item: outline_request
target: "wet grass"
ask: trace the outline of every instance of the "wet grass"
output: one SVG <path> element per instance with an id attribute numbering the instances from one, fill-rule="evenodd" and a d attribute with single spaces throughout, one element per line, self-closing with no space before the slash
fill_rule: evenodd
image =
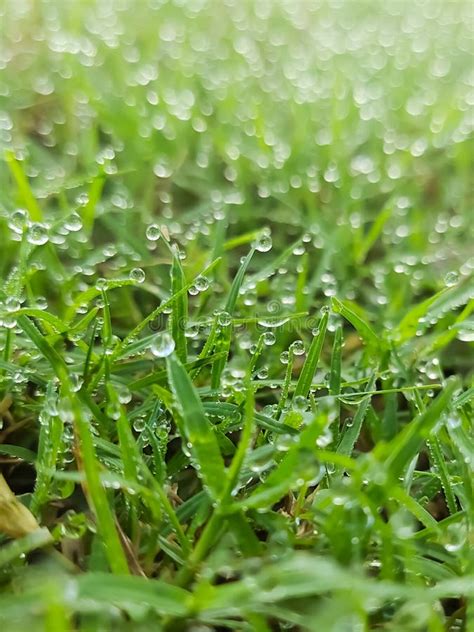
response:
<path id="1" fill-rule="evenodd" d="M 474 627 L 472 532 L 474 286 L 472 242 L 472 8 L 468 3 L 340 2 L 23 2 L 3 0 L 0 57 L 0 276 L 0 620 L 7 629 L 68 630 L 329 630 L 467 631 Z"/>

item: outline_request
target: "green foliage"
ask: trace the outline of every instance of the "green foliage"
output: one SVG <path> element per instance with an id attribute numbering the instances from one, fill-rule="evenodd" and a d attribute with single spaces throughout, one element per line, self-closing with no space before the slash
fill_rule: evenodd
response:
<path id="1" fill-rule="evenodd" d="M 0 110 L 0 621 L 7 630 L 239 630 L 406 630 L 410 632 L 468 631 L 474 624 L 474 565 L 472 555 L 474 445 L 472 195 L 470 183 L 474 155 L 468 111 L 472 105 L 471 6 L 463 2 L 226 2 L 4 0 L 1 5 Z"/>

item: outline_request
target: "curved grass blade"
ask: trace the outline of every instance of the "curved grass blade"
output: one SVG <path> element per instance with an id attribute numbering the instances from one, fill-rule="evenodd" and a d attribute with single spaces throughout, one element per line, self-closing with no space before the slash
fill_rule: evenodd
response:
<path id="1" fill-rule="evenodd" d="M 28 180 L 20 161 L 16 159 L 14 152 L 10 150 L 5 150 L 5 159 L 12 175 L 16 183 L 20 197 L 28 210 L 31 220 L 37 222 L 41 222 L 43 219 L 43 214 L 33 194 Z"/>
<path id="2" fill-rule="evenodd" d="M 181 261 L 175 249 L 173 249 L 173 259 L 171 267 L 171 293 L 177 297 L 172 306 L 171 323 L 171 328 L 172 334 L 176 347 L 176 354 L 182 363 L 186 363 L 187 359 L 187 351 L 186 326 L 188 315 L 188 299 L 186 291 L 182 291 L 186 286 L 186 281 Z"/>
<path id="3" fill-rule="evenodd" d="M 4 546 L 0 550 L 0 568 L 8 564 L 30 552 L 37 549 L 51 544 L 53 540 L 51 533 L 45 528 L 39 528 Z"/>
<path id="4" fill-rule="evenodd" d="M 329 314 L 327 311 L 321 318 L 318 327 L 319 331 L 317 335 L 313 337 L 309 350 L 294 391 L 294 397 L 300 396 L 307 397 L 310 390 L 313 378 L 317 368 L 321 352 L 325 337 L 328 322 Z"/>
<path id="5" fill-rule="evenodd" d="M 385 461 L 386 469 L 395 477 L 401 475 L 404 470 L 418 452 L 423 443 L 429 436 L 432 430 L 437 423 L 442 415 L 451 403 L 452 396 L 459 385 L 459 381 L 455 378 L 451 378 L 447 383 L 445 388 L 424 412 L 419 415 L 399 433 L 391 443 L 386 446 L 387 451 L 389 455 Z"/>
<path id="6" fill-rule="evenodd" d="M 392 212 L 392 204 L 386 206 L 381 210 L 364 238 L 356 250 L 355 258 L 357 263 L 360 264 L 364 262 L 368 253 L 378 238 L 386 223 L 391 216 Z"/>
<path id="7" fill-rule="evenodd" d="M 198 394 L 192 383 L 188 374 L 176 356 L 172 355 L 167 358 L 168 377 L 171 389 L 175 398 L 177 421 L 182 435 L 182 439 L 187 445 L 193 456 L 194 463 L 199 471 L 205 485 L 210 494 L 215 500 L 219 500 L 224 490 L 227 477 L 222 456 L 219 449 L 217 439 L 210 423 L 205 414 L 203 406 Z"/>
<path id="8" fill-rule="evenodd" d="M 348 306 L 347 302 L 341 300 L 333 296 L 332 301 L 332 308 L 334 312 L 342 315 L 348 322 L 352 324 L 366 344 L 375 348 L 379 348 L 382 346 L 382 342 L 377 335 L 372 329 L 365 319 L 364 319 Z"/>
<path id="9" fill-rule="evenodd" d="M 293 445 L 274 471 L 272 471 L 262 484 L 247 498 L 235 505 L 242 510 L 252 508 L 257 509 L 270 507 L 281 499 L 297 482 L 301 478 L 314 478 L 318 465 L 315 457 L 314 450 L 316 440 L 323 430 L 323 425 L 317 417 L 300 433 L 297 442 Z"/>
<path id="10" fill-rule="evenodd" d="M 341 391 L 341 364 L 342 342 L 342 328 L 340 325 L 336 330 L 334 340 L 331 358 L 329 385 L 329 393 L 332 395 L 339 395 Z"/>
<path id="11" fill-rule="evenodd" d="M 161 484 L 155 479 L 144 461 L 132 434 L 129 423 L 123 408 L 118 401 L 117 395 L 110 384 L 109 391 L 111 398 L 120 411 L 117 426 L 120 449 L 123 465 L 124 476 L 139 486 L 142 478 L 146 479 L 150 488 L 150 494 L 142 497 L 148 506 L 155 520 L 159 520 L 162 507 L 167 516 L 171 527 L 175 532 L 186 557 L 189 551 L 189 543 L 172 506 Z M 160 504 L 156 503 L 159 498 Z"/>
<path id="12" fill-rule="evenodd" d="M 348 456 L 351 456 L 355 444 L 360 434 L 363 422 L 366 416 L 371 397 L 369 393 L 361 402 L 354 417 L 352 425 L 346 429 L 341 439 L 337 449 L 338 453 Z M 367 391 L 372 391 L 376 378 L 373 374 L 367 386 Z"/>
<path id="13" fill-rule="evenodd" d="M 242 262 L 232 283 L 227 300 L 225 306 L 225 311 L 232 315 L 235 309 L 236 302 L 248 267 L 251 260 L 255 252 L 255 248 L 252 248 Z"/>
<path id="14" fill-rule="evenodd" d="M 455 309 L 464 304 L 474 297 L 474 277 L 472 277 L 463 282 L 451 287 L 444 288 L 436 294 L 417 305 L 409 311 L 401 321 L 395 331 L 395 336 L 398 341 L 403 342 L 415 336 L 420 326 L 420 320 L 424 319 L 425 327 L 428 327 L 430 322 L 438 320 L 450 311 Z"/>
<path id="15" fill-rule="evenodd" d="M 211 386 L 214 390 L 219 387 L 221 376 L 226 364 L 228 354 L 230 347 L 232 327 L 232 322 L 222 327 L 220 335 L 216 335 L 215 352 L 224 354 L 221 358 L 214 363 L 212 371 Z M 252 248 L 242 262 L 232 283 L 225 306 L 224 311 L 232 316 L 245 275 L 246 271 L 256 249 Z"/>
<path id="16" fill-rule="evenodd" d="M 155 610 L 161 614 L 180 617 L 184 616 L 189 612 L 192 602 L 192 596 L 188 591 L 156 579 L 150 581 L 141 577 L 114 577 L 104 573 L 96 572 L 90 572 L 81 576 L 77 579 L 78 595 L 79 599 L 95 602 L 102 608 L 109 608 L 114 604 L 123 608 L 127 609 L 127 605 L 145 605 Z"/>

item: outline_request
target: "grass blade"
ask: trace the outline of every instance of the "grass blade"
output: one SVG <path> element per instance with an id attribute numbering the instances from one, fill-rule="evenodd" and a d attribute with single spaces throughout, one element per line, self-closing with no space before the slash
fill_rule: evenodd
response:
<path id="1" fill-rule="evenodd" d="M 325 337 L 329 317 L 329 313 L 325 312 L 321 318 L 318 327 L 318 333 L 313 338 L 304 364 L 301 371 L 294 393 L 294 397 L 300 396 L 307 397 L 311 388 L 311 386 L 319 361 Z"/>
<path id="2" fill-rule="evenodd" d="M 187 359 L 187 349 L 186 326 L 188 315 L 188 301 L 187 292 L 182 289 L 186 287 L 186 280 L 181 262 L 175 248 L 173 250 L 173 259 L 171 269 L 171 293 L 177 297 L 172 306 L 171 323 L 171 328 L 172 334 L 176 347 L 176 354 L 182 363 L 186 363 Z"/>
<path id="3" fill-rule="evenodd" d="M 431 404 L 428 408 L 403 429 L 387 447 L 388 456 L 385 461 L 385 466 L 390 473 L 394 476 L 400 476 L 406 467 L 418 452 L 422 444 L 429 436 L 433 428 L 438 422 L 440 417 L 451 403 L 452 395 L 459 386 L 458 379 L 450 379 L 443 390 Z"/>
<path id="4" fill-rule="evenodd" d="M 371 399 L 371 395 L 367 395 L 361 402 L 354 417 L 352 425 L 344 432 L 337 449 L 337 453 L 347 456 L 351 456 L 353 449 L 362 429 L 362 425 L 366 416 L 369 404 Z M 373 375 L 369 381 L 367 387 L 367 391 L 372 391 L 375 383 L 375 375 Z"/>
<path id="5" fill-rule="evenodd" d="M 380 339 L 372 329 L 365 319 L 358 315 L 354 310 L 350 308 L 347 302 L 341 300 L 333 296 L 332 301 L 332 308 L 335 313 L 341 314 L 348 322 L 352 324 L 362 339 L 370 346 L 376 348 L 380 348 L 382 344 Z"/>
<path id="6" fill-rule="evenodd" d="M 216 500 L 220 499 L 225 488 L 226 480 L 226 474 L 223 460 L 218 446 L 217 439 L 206 416 L 200 399 L 194 387 L 188 374 L 178 359 L 174 355 L 167 357 L 167 366 L 170 386 L 174 396 L 178 423 L 182 438 L 191 452 L 195 465 L 199 471 L 205 486 L 211 496 Z"/>
<path id="7" fill-rule="evenodd" d="M 22 201 L 28 210 L 31 220 L 35 222 L 41 222 L 43 219 L 43 214 L 33 194 L 28 180 L 25 174 L 21 164 L 16 158 L 12 150 L 5 150 L 5 159 L 15 181 Z"/>

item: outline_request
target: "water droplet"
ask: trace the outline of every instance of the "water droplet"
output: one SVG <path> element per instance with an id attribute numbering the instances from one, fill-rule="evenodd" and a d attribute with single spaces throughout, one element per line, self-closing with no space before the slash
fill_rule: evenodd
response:
<path id="1" fill-rule="evenodd" d="M 218 324 L 222 326 L 226 326 L 230 325 L 232 321 L 232 317 L 231 316 L 228 312 L 224 311 L 223 311 L 218 314 L 217 320 Z"/>
<path id="2" fill-rule="evenodd" d="M 250 464 L 250 470 L 255 473 L 260 473 L 270 468 L 273 464 L 273 459 L 268 457 L 268 455 L 266 452 L 262 452 L 262 454 L 252 454 L 252 460 Z"/>
<path id="3" fill-rule="evenodd" d="M 21 302 L 18 298 L 9 296 L 5 301 L 5 307 L 6 311 L 11 313 L 16 311 L 20 309 L 21 307 Z"/>
<path id="4" fill-rule="evenodd" d="M 39 223 L 34 223 L 30 225 L 27 234 L 27 240 L 30 244 L 35 245 L 45 245 L 48 241 L 48 232 L 46 228 L 43 224 Z"/>
<path id="5" fill-rule="evenodd" d="M 295 340 L 291 345 L 291 348 L 293 352 L 294 355 L 299 356 L 304 354 L 305 352 L 305 347 L 303 341 L 299 340 Z"/>
<path id="6" fill-rule="evenodd" d="M 293 409 L 299 412 L 305 412 L 308 408 L 308 401 L 305 397 L 301 396 L 296 396 L 293 400 Z"/>
<path id="7" fill-rule="evenodd" d="M 458 272 L 454 271 L 450 271 L 445 275 L 444 280 L 446 286 L 450 287 L 456 285 L 459 280 L 459 276 Z"/>
<path id="8" fill-rule="evenodd" d="M 69 378 L 71 390 L 74 392 L 78 392 L 81 388 L 83 383 L 83 380 L 80 375 L 76 373 L 72 373 Z"/>
<path id="9" fill-rule="evenodd" d="M 255 249 L 260 252 L 267 252 L 271 250 L 272 246 L 272 240 L 269 234 L 262 234 L 255 243 Z"/>
<path id="10" fill-rule="evenodd" d="M 159 226 L 156 224 L 151 224 L 147 227 L 146 231 L 146 235 L 147 239 L 151 241 L 155 241 L 159 239 L 161 234 Z"/>
<path id="11" fill-rule="evenodd" d="M 316 439 L 316 444 L 319 448 L 323 448 L 328 446 L 332 441 L 333 440 L 333 436 L 331 430 L 328 428 L 324 430 L 324 432 Z"/>
<path id="12" fill-rule="evenodd" d="M 25 210 L 19 209 L 13 212 L 8 221 L 8 225 L 11 230 L 15 233 L 21 235 L 24 229 L 27 225 L 28 220 L 28 216 Z"/>
<path id="13" fill-rule="evenodd" d="M 37 296 L 35 301 L 35 305 L 36 309 L 42 310 L 46 310 L 48 306 L 48 304 L 46 298 L 41 296 Z"/>
<path id="14" fill-rule="evenodd" d="M 68 231 L 73 232 L 79 232 L 82 228 L 82 220 L 78 213 L 73 212 L 65 221 L 64 226 Z"/>
<path id="15" fill-rule="evenodd" d="M 121 386 L 120 388 L 117 388 L 117 393 L 118 399 L 121 404 L 127 404 L 131 401 L 132 397 L 132 394 L 130 390 L 125 386 Z"/>
<path id="16" fill-rule="evenodd" d="M 207 290 L 209 287 L 209 280 L 204 276 L 198 276 L 196 279 L 194 284 L 199 293 Z"/>
<path id="17" fill-rule="evenodd" d="M 144 417 L 137 417 L 133 422 L 133 427 L 136 432 L 141 432 L 145 429 L 146 425 L 146 421 Z"/>
<path id="18" fill-rule="evenodd" d="M 169 356 L 175 349 L 175 342 L 170 333 L 168 332 L 159 332 L 153 339 L 150 348 L 151 351 L 154 356 L 161 358 Z"/>
<path id="19" fill-rule="evenodd" d="M 72 406 L 70 400 L 66 398 L 62 398 L 59 402 L 57 408 L 57 412 L 60 418 L 65 424 L 69 424 L 73 423 L 74 419 L 74 414 Z"/>
<path id="20" fill-rule="evenodd" d="M 288 364 L 289 360 L 289 352 L 287 351 L 285 351 L 280 354 L 280 362 L 285 365 Z"/>
<path id="21" fill-rule="evenodd" d="M 120 418 L 121 410 L 119 405 L 117 401 L 112 401 L 107 404 L 106 409 L 106 413 L 109 418 L 116 421 Z"/>
<path id="22" fill-rule="evenodd" d="M 262 335 L 263 343 L 267 346 L 272 346 L 276 341 L 276 335 L 271 332 L 266 332 Z"/>
<path id="23" fill-rule="evenodd" d="M 44 409 L 47 414 L 52 416 L 56 416 L 58 413 L 57 399 L 54 395 L 50 395 L 45 399 L 44 404 Z"/>
<path id="24" fill-rule="evenodd" d="M 194 324 L 188 326 L 185 333 L 186 337 L 191 338 L 195 338 L 199 335 L 200 328 L 198 324 Z"/>
<path id="25" fill-rule="evenodd" d="M 141 268 L 133 268 L 130 272 L 129 276 L 130 280 L 131 280 L 140 284 L 144 282 L 146 277 L 144 270 Z"/>

